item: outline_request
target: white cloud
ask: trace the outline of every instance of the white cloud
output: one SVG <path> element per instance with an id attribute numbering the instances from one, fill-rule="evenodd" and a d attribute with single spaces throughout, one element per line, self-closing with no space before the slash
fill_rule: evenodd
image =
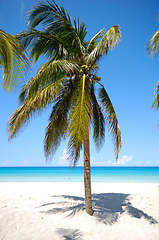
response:
<path id="1" fill-rule="evenodd" d="M 91 166 L 105 166 L 106 164 L 106 162 L 104 161 L 100 161 L 98 160 L 97 162 L 97 159 L 93 157 L 90 157 L 91 162 Z"/>
<path id="2" fill-rule="evenodd" d="M 106 164 L 106 162 L 102 161 L 95 161 L 91 162 L 91 165 L 94 166 L 105 166 Z M 94 158 L 94 160 L 95 160 L 95 159 Z"/>
<path id="3" fill-rule="evenodd" d="M 112 163 L 111 159 L 110 161 L 107 161 L 108 166 L 109 165 L 113 164 Z"/>
<path id="4" fill-rule="evenodd" d="M 10 161 L 7 160 L 3 162 L 2 165 L 3 166 L 9 166 L 10 165 Z"/>
<path id="5" fill-rule="evenodd" d="M 67 153 L 67 149 L 64 149 L 63 151 L 63 155 L 64 156 L 60 157 L 60 161 L 57 163 L 60 165 L 68 164 L 67 160 L 69 155 Z"/>
<path id="6" fill-rule="evenodd" d="M 117 159 L 119 160 L 115 163 L 113 164 L 124 164 L 122 165 L 126 164 L 133 159 L 133 156 L 129 156 L 129 157 L 126 155 L 122 155 L 124 156 L 120 159 Z"/>
<path id="7" fill-rule="evenodd" d="M 136 165 L 142 165 L 143 163 L 141 160 L 140 162 L 136 162 Z"/>
<path id="8" fill-rule="evenodd" d="M 105 162 L 97 161 L 97 165 L 105 165 Z"/>
<path id="9" fill-rule="evenodd" d="M 29 161 L 25 160 L 22 162 L 22 166 L 31 166 L 32 165 Z"/>

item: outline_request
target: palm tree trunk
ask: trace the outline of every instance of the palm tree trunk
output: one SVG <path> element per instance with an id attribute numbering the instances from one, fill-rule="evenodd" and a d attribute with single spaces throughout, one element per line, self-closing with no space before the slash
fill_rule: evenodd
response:
<path id="1" fill-rule="evenodd" d="M 92 204 L 91 187 L 91 182 L 90 165 L 90 154 L 89 137 L 89 131 L 87 131 L 86 136 L 84 140 L 84 177 L 85 193 L 85 209 L 88 214 L 92 216 L 93 215 Z"/>

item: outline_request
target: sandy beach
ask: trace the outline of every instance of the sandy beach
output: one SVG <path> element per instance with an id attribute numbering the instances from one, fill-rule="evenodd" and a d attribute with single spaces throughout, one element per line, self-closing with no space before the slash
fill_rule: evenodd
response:
<path id="1" fill-rule="evenodd" d="M 94 215 L 90 216 L 84 212 L 84 184 L 80 182 L 76 183 L 56 182 L 37 183 L 33 182 L 15 183 L 6 183 L 2 182 L 0 186 L 0 240 L 70 240 L 106 240 L 145 240 L 159 240 L 159 183 L 92 183 L 92 194 Z"/>

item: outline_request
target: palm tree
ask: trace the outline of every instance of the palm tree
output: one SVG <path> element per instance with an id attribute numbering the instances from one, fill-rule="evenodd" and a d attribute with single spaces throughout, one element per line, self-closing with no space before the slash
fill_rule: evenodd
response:
<path id="1" fill-rule="evenodd" d="M 4 68 L 3 82 L 3 86 L 7 92 L 8 91 L 9 91 L 15 87 L 20 80 L 22 76 L 25 72 L 26 67 L 28 67 L 29 63 L 25 52 L 24 47 L 18 39 L 12 35 L 11 35 L 0 29 L 0 67 Z"/>
<path id="2" fill-rule="evenodd" d="M 146 51 L 148 55 L 148 56 L 152 57 L 156 55 L 159 55 L 159 30 L 156 32 L 155 32 L 148 42 L 146 46 Z M 157 109 L 159 108 L 159 82 L 158 82 L 155 88 L 155 97 L 156 97 L 154 102 L 152 106 L 152 108 Z M 158 19 L 159 21 L 159 17 L 158 15 Z"/>
<path id="3" fill-rule="evenodd" d="M 115 149 L 115 154 L 117 159 L 121 146 L 121 135 L 117 118 L 111 101 L 104 87 L 101 83 L 101 79 L 97 74 L 99 61 L 105 53 L 106 54 L 115 47 L 120 39 L 121 35 L 119 26 L 113 26 L 106 32 L 102 29 L 89 42 L 85 40 L 87 31 L 84 23 L 74 19 L 71 21 L 69 14 L 63 7 L 59 6 L 53 1 L 47 1 L 47 3 L 41 2 L 37 5 L 31 8 L 28 14 L 28 29 L 17 36 L 20 40 L 30 51 L 30 56 L 33 62 L 37 61 L 42 54 L 49 60 L 39 68 L 35 76 L 30 79 L 23 87 L 18 98 L 21 105 L 12 115 L 8 122 L 8 126 L 9 140 L 16 136 L 21 128 L 34 116 L 48 106 L 52 104 L 52 109 L 46 131 L 44 142 L 44 149 L 47 160 L 54 155 L 62 140 L 68 138 L 68 160 L 75 166 L 80 156 L 80 151 L 84 148 L 84 172 L 85 194 L 85 209 L 88 214 L 92 215 L 91 183 L 90 170 L 90 158 L 89 135 L 92 126 L 95 145 L 98 151 L 104 142 L 106 123 L 111 134 Z M 44 29 L 41 31 L 35 29 L 42 22 Z M 95 88 L 96 83 L 100 88 Z"/>

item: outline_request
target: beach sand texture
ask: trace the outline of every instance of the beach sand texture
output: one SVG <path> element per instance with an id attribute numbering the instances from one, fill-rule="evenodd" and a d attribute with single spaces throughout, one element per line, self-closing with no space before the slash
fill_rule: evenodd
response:
<path id="1" fill-rule="evenodd" d="M 0 240 L 76 240 L 152 240 L 159 240 L 159 184 L 151 183 L 152 184 L 140 183 L 92 183 L 92 194 L 94 215 L 90 216 L 84 212 L 84 184 L 80 182 L 76 183 L 57 182 L 41 183 L 30 182 L 18 183 L 6 183 L 2 182 L 0 186 Z"/>

